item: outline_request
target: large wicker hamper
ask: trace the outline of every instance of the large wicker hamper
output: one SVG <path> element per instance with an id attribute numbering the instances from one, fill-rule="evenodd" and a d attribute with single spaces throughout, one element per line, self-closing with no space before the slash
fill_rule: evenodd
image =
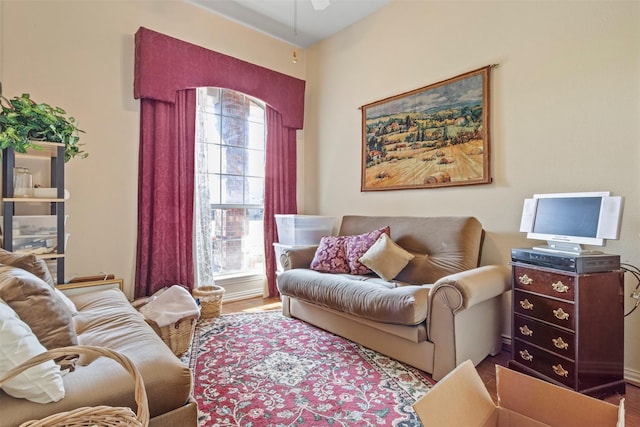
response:
<path id="1" fill-rule="evenodd" d="M 174 354 L 179 357 L 185 354 L 189 348 L 193 339 L 194 333 L 199 315 L 185 317 L 172 324 L 161 327 L 153 320 L 146 318 L 144 319 L 160 337 L 171 349 Z"/>
<path id="2" fill-rule="evenodd" d="M 145 320 L 163 341 L 172 351 L 175 355 L 179 357 L 185 354 L 188 350 L 192 342 L 199 315 L 190 315 L 181 318 L 175 322 L 161 327 L 157 322 L 144 316 Z M 156 297 L 166 291 L 166 287 L 152 296 L 139 298 L 131 303 L 138 311 L 143 307 L 150 302 Z"/>

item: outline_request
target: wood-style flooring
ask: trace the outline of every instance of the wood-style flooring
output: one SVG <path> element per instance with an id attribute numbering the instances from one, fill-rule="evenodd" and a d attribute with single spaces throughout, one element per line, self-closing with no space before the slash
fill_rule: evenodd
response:
<path id="1" fill-rule="evenodd" d="M 262 311 L 267 310 L 280 309 L 281 306 L 279 298 L 252 298 L 229 302 L 223 302 L 221 310 L 222 314 L 240 312 Z M 505 350 L 495 357 L 489 356 L 477 366 L 477 370 L 483 380 L 484 383 L 495 401 L 496 397 L 495 364 L 506 366 L 509 359 L 509 353 Z M 626 384 L 625 405 L 626 413 L 625 415 L 626 427 L 640 427 L 640 387 L 630 384 Z M 614 395 L 604 399 L 618 405 L 621 395 Z"/>

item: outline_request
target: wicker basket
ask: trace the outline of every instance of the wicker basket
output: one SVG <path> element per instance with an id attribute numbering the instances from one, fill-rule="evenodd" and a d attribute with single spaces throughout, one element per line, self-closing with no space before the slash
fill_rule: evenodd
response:
<path id="1" fill-rule="evenodd" d="M 161 327 L 153 320 L 145 318 L 145 320 L 152 328 L 170 348 L 175 355 L 179 357 L 186 353 L 192 342 L 198 318 L 198 315 L 185 317 L 172 324 Z"/>
<path id="2" fill-rule="evenodd" d="M 201 312 L 201 318 L 211 318 L 218 317 L 221 312 L 222 299 L 225 291 L 222 287 L 214 285 L 209 285 L 207 286 L 201 286 L 192 290 L 193 296 L 200 302 Z"/>
<path id="3" fill-rule="evenodd" d="M 57 427 L 61 426 L 74 427 L 83 427 L 98 426 L 102 427 L 121 426 L 147 427 L 149 423 L 149 413 L 147 397 L 142 377 L 138 370 L 128 357 L 104 347 L 82 345 L 65 347 L 48 351 L 34 357 L 8 372 L 0 381 L 0 385 L 30 368 L 44 362 L 64 356 L 79 354 L 103 356 L 113 359 L 121 365 L 133 376 L 135 383 L 134 394 L 138 413 L 134 414 L 131 408 L 123 407 L 98 406 L 94 407 L 82 407 L 69 411 L 51 415 L 43 419 L 24 422 L 19 427 Z"/>

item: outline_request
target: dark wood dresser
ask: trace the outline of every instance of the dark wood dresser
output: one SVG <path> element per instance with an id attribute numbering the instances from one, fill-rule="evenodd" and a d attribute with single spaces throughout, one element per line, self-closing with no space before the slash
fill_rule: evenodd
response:
<path id="1" fill-rule="evenodd" d="M 617 392 L 623 394 L 625 390 L 623 374 L 624 352 L 624 287 L 622 270 L 581 274 L 516 262 L 512 262 L 512 299 L 513 303 L 512 320 L 512 352 L 508 367 L 591 396 L 600 397 Z"/>

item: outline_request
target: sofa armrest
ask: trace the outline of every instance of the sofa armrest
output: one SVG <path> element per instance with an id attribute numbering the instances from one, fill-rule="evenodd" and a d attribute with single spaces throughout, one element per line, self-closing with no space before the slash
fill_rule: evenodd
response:
<path id="1" fill-rule="evenodd" d="M 501 347 L 500 339 L 502 328 L 502 303 L 501 294 L 510 289 L 510 269 L 506 266 L 493 265 L 480 267 L 446 276 L 440 279 L 431 287 L 429 299 L 429 309 L 427 323 L 427 332 L 428 338 L 438 350 L 435 355 L 432 376 L 437 382 L 461 362 L 470 358 L 476 365 L 488 354 L 497 354 Z"/>
<path id="2" fill-rule="evenodd" d="M 454 313 L 463 308 L 467 309 L 475 305 L 500 295 L 510 289 L 510 270 L 508 266 L 496 265 L 488 265 L 453 274 L 443 277 L 436 282 L 430 292 L 433 296 L 442 286 L 453 287 L 459 291 L 461 296 L 459 303 L 451 307 Z"/>
<path id="3" fill-rule="evenodd" d="M 310 247 L 298 248 L 289 248 L 283 249 L 280 255 L 280 263 L 285 271 L 297 268 L 309 268 L 317 250 L 317 246 L 308 246 Z"/>

